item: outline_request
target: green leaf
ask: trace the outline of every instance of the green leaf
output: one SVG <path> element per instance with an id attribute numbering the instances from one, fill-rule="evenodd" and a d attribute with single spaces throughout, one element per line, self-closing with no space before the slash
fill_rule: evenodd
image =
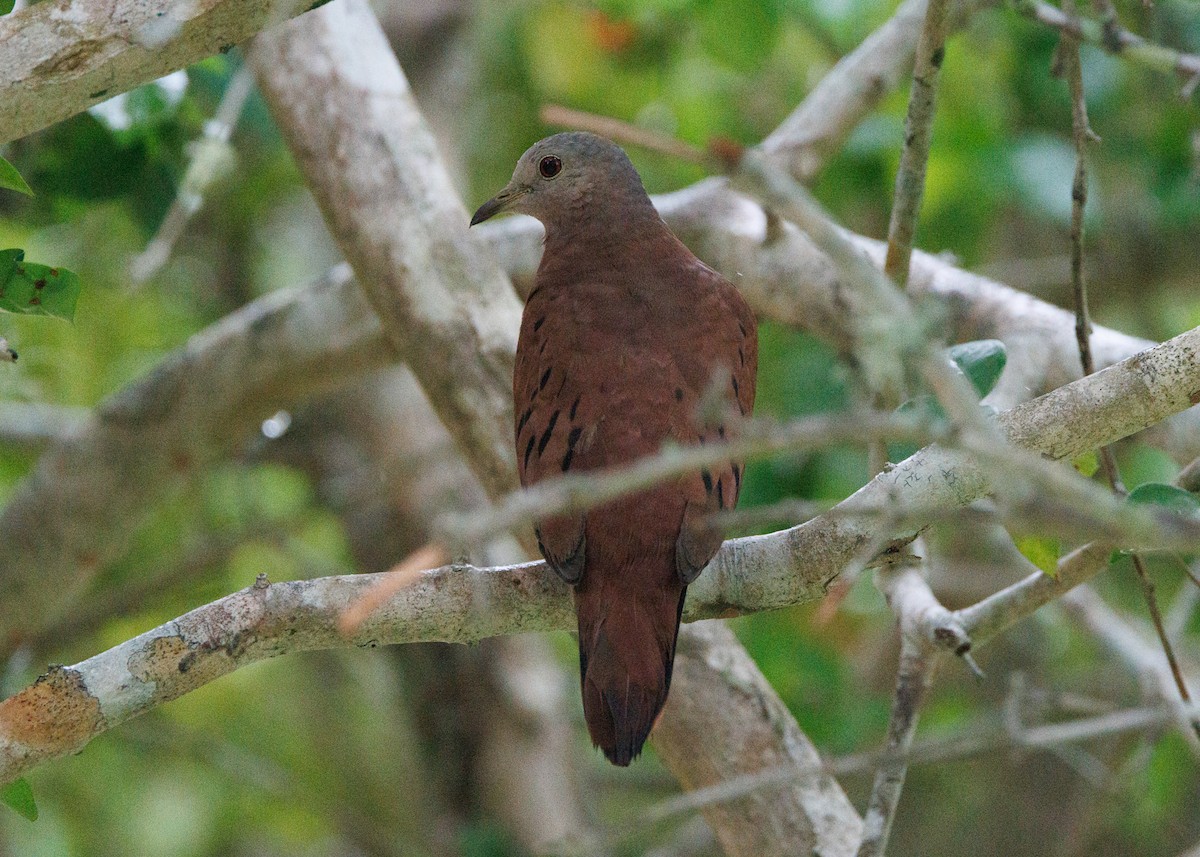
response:
<path id="1" fill-rule="evenodd" d="M 1099 460 L 1096 450 L 1083 453 L 1072 460 L 1073 467 L 1083 476 L 1090 478 L 1096 473 L 1099 468 Z"/>
<path id="2" fill-rule="evenodd" d="M 15 0 L 0 0 L 0 16 L 9 14 L 13 9 L 15 5 Z"/>
<path id="3" fill-rule="evenodd" d="M 1001 341 L 992 339 L 967 342 L 953 346 L 948 349 L 948 354 L 970 381 L 980 396 L 985 396 L 994 387 L 1006 364 L 1006 348 Z"/>
<path id="4" fill-rule="evenodd" d="M 55 316 L 69 321 L 73 319 L 80 288 L 80 283 L 77 275 L 67 270 L 24 261 L 24 251 L 19 249 L 0 250 L 0 310 L 21 314 Z"/>
<path id="5" fill-rule="evenodd" d="M 1015 541 L 1016 546 L 1022 555 L 1045 573 L 1053 578 L 1057 578 L 1057 564 L 1060 554 L 1060 543 L 1058 539 L 1035 536 L 1021 537 Z"/>
<path id="6" fill-rule="evenodd" d="M 4 158 L 0 156 L 0 188 L 14 190 L 30 196 L 34 195 L 33 191 L 13 165 Z M 0 0 L 0 14 L 5 14 L 2 7 L 7 0 Z"/>
<path id="7" fill-rule="evenodd" d="M 1169 484 L 1149 482 L 1138 486 L 1129 493 L 1127 500 L 1131 503 L 1157 505 L 1177 514 L 1189 517 L 1200 517 L 1200 498 L 1184 489 Z"/>
<path id="8" fill-rule="evenodd" d="M 0 801 L 11 808 L 30 821 L 36 821 L 38 817 L 38 812 L 32 789 L 28 782 L 22 778 L 0 788 Z"/>

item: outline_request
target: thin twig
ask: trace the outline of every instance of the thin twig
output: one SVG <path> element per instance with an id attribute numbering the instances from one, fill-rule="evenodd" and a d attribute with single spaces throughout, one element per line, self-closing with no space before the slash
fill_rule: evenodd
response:
<path id="1" fill-rule="evenodd" d="M 665 800 L 649 809 L 638 824 L 648 826 L 697 811 L 707 806 L 734 801 L 761 789 L 784 786 L 823 770 L 840 777 L 873 771 L 883 760 L 890 758 L 911 765 L 941 763 L 1007 747 L 1050 751 L 1064 746 L 1132 732 L 1160 729 L 1171 724 L 1181 713 L 1200 714 L 1195 706 L 1181 711 L 1174 705 L 1162 704 L 1101 713 L 1090 717 L 1034 726 L 1004 723 L 970 728 L 959 734 L 916 742 L 902 755 L 896 756 L 880 750 L 851 754 L 830 759 L 821 766 L 782 765 L 733 778 Z"/>
<path id="2" fill-rule="evenodd" d="M 712 167 L 712 159 L 704 150 L 671 136 L 653 131 L 615 118 L 568 108 L 557 104 L 544 104 L 540 111 L 540 119 L 546 124 L 590 131 L 618 142 L 627 143 L 658 152 L 686 161 Z"/>
<path id="3" fill-rule="evenodd" d="M 884 854 L 907 771 L 906 755 L 910 752 L 921 708 L 930 687 L 941 654 L 905 635 L 902 641 L 896 688 L 888 731 L 885 755 L 878 768 L 864 821 L 864 836 L 857 853 L 859 857 L 879 857 Z"/>
<path id="4" fill-rule="evenodd" d="M 903 289 L 907 283 L 918 212 L 922 203 L 941 65 L 944 59 L 949 0 L 930 0 L 916 51 L 911 89 L 904 131 L 904 143 L 896 179 L 894 199 L 889 226 L 884 272 Z"/>
<path id="5" fill-rule="evenodd" d="M 876 437 L 932 439 L 945 433 L 902 415 L 863 412 L 812 417 L 774 426 L 759 420 L 745 421 L 739 428 L 739 437 L 725 442 L 686 447 L 666 446 L 656 454 L 627 466 L 590 474 L 568 474 L 513 493 L 488 511 L 448 516 L 438 529 L 448 539 L 467 544 L 477 543 L 511 529 L 549 515 L 590 509 L 611 499 L 656 485 L 666 480 L 731 460 L 752 460 L 782 452 L 816 448 L 837 443 L 861 441 Z"/>
<path id="6" fill-rule="evenodd" d="M 1083 372 L 1089 376 L 1095 371 L 1090 344 L 1091 328 L 1089 315 L 1087 287 L 1083 267 L 1084 252 L 1083 243 L 1084 216 L 1087 199 L 1087 147 L 1090 142 L 1098 139 L 1089 126 L 1082 74 L 1078 37 L 1069 29 L 1064 29 L 1059 48 L 1059 55 L 1070 91 L 1072 102 L 1072 135 L 1076 153 L 1076 166 L 1072 190 L 1071 273 L 1076 313 L 1076 333 Z M 1187 704 L 1192 700 L 1187 684 L 1163 620 L 1154 585 L 1142 557 L 1135 552 L 1131 558 L 1147 607 L 1181 699 Z M 1106 477 L 1114 493 L 1125 494 L 1112 446 L 1104 446 L 1098 451 Z M 1063 0 L 1063 10 L 1069 18 L 1076 18 L 1075 0 Z M 1105 33 L 1111 37 L 1116 28 L 1115 14 L 1106 22 Z M 1192 721 L 1194 731 L 1200 738 L 1200 718 Z"/>
<path id="7" fill-rule="evenodd" d="M 1110 53 L 1159 72 L 1173 74 L 1186 83 L 1200 74 L 1200 55 L 1185 53 L 1148 41 L 1116 25 L 1108 26 L 1093 19 L 1073 16 L 1041 0 L 1015 0 L 1015 9 L 1025 16 L 1101 48 Z"/>
<path id="8" fill-rule="evenodd" d="M 171 205 L 154 235 L 143 250 L 130 263 L 131 288 L 136 289 L 158 273 L 168 261 L 173 250 L 192 218 L 203 205 L 205 196 L 216 182 L 229 172 L 233 156 L 228 142 L 253 89 L 253 75 L 247 66 L 243 65 L 232 75 L 213 119 L 206 123 L 201 137 L 192 144 L 190 162 Z"/>

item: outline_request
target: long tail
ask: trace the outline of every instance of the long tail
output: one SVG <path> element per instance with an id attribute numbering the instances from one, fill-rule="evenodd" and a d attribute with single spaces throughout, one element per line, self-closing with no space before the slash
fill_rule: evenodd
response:
<path id="1" fill-rule="evenodd" d="M 686 588 L 671 569 L 668 573 L 642 576 L 633 571 L 621 575 L 621 581 L 607 580 L 590 568 L 576 594 L 583 708 L 591 739 L 614 765 L 628 766 L 641 750 L 667 699 Z M 648 579 L 655 580 L 649 591 L 637 591 Z M 665 586 L 658 582 L 665 576 L 671 580 Z"/>

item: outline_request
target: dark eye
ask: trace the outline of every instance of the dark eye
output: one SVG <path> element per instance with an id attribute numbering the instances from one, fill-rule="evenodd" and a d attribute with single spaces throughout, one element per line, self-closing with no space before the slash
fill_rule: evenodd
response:
<path id="1" fill-rule="evenodd" d="M 539 164 L 539 172 L 545 178 L 550 179 L 558 175 L 562 168 L 562 162 L 558 157 L 551 155 L 542 158 Z"/>

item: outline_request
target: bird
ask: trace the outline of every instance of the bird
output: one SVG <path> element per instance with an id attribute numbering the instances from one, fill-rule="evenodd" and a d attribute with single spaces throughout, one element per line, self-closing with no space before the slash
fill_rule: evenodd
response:
<path id="1" fill-rule="evenodd" d="M 539 140 L 519 158 L 510 183 L 473 213 L 471 227 L 505 211 L 538 218 L 545 230 L 543 254 L 522 315 L 513 379 L 515 446 L 520 483 L 525 488 L 548 478 L 618 467 L 662 451 L 664 444 L 691 445 L 724 441 L 752 411 L 756 389 L 757 335 L 755 315 L 733 284 L 693 255 L 659 216 L 627 154 L 613 142 L 588 132 L 566 132 Z M 550 568 L 574 589 L 583 709 L 591 740 L 613 764 L 624 767 L 638 757 L 667 699 L 686 590 L 721 547 L 724 535 L 712 516 L 736 504 L 745 471 L 739 462 L 725 462 L 604 503 L 586 512 L 553 515 L 535 523 L 539 548 Z"/>

